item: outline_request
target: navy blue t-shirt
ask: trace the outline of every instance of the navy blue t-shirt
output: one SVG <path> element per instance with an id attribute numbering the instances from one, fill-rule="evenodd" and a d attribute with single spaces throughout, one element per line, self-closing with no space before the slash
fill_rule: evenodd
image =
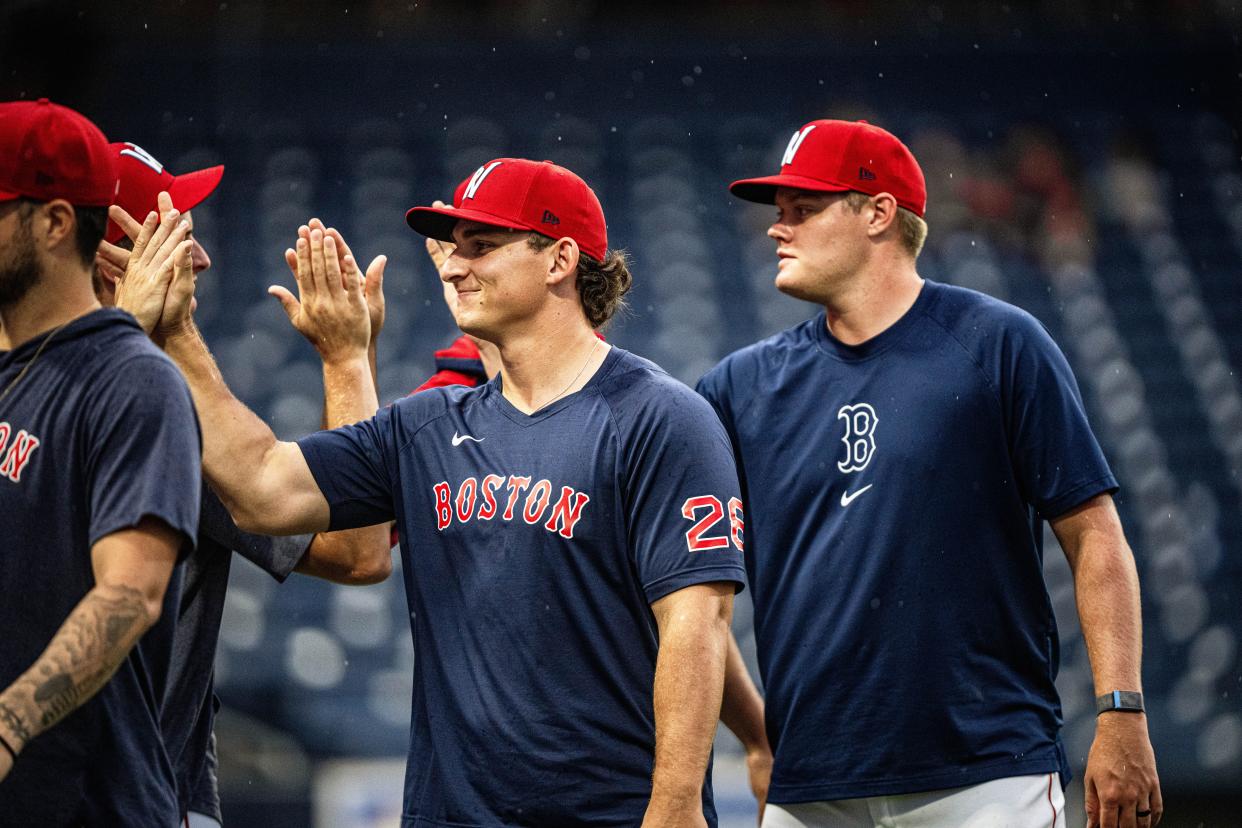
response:
<path id="1" fill-rule="evenodd" d="M 404 574 L 418 665 L 416 670 L 403 826 L 516 826 L 637 825 L 649 802 L 655 743 L 652 695 L 657 652 L 657 626 L 649 604 L 693 583 L 728 581 L 744 584 L 739 487 L 727 436 L 708 404 L 651 363 L 614 347 L 586 387 L 528 416 L 503 399 L 499 378 L 478 388 L 436 388 L 398 401 L 367 422 L 304 438 L 299 445 L 331 508 L 334 531 L 396 519 L 403 539 Z M 703 806 L 710 825 L 716 821 L 707 779 Z"/>
<path id="2" fill-rule="evenodd" d="M 213 692 L 214 664 L 233 555 L 235 551 L 283 583 L 309 548 L 313 535 L 278 537 L 250 534 L 239 529 L 211 487 L 204 482 L 196 551 L 180 566 L 181 591 L 170 613 L 177 620 L 168 683 L 160 716 L 166 747 L 176 775 L 181 810 L 203 813 L 222 823 L 213 732 L 218 700 Z"/>
<path id="3" fill-rule="evenodd" d="M 152 515 L 186 536 L 185 552 L 191 547 L 199 516 L 201 446 L 194 407 L 183 377 L 126 313 L 110 309 L 89 313 L 57 331 L 34 363 L 30 361 L 46 336 L 39 336 L 0 356 L 0 389 L 7 387 L 27 364 L 31 368 L 0 404 L 0 595 L 0 625 L 6 640 L 0 651 L 0 688 L 8 686 L 38 659 L 68 615 L 94 585 L 90 551 L 97 541 Z M 0 812 L 6 825 L 174 825 L 178 817 L 174 776 L 160 736 L 159 702 L 166 680 L 173 619 L 166 614 L 94 697 L 26 746 L 0 789 Z"/>
<path id="4" fill-rule="evenodd" d="M 769 735 L 776 752 L 769 801 L 786 803 L 895 794 L 968 785 L 1008 776 L 1069 771 L 1059 736 L 1062 715 L 1054 683 L 1058 665 L 1057 627 L 1042 576 L 1042 522 L 1118 486 L 1089 427 L 1071 370 L 1044 328 L 1026 312 L 973 291 L 926 282 L 911 310 L 886 331 L 859 346 L 842 345 L 827 332 L 825 314 L 729 356 L 700 381 L 699 390 L 715 406 L 734 442 L 748 518 L 746 555 Z"/>

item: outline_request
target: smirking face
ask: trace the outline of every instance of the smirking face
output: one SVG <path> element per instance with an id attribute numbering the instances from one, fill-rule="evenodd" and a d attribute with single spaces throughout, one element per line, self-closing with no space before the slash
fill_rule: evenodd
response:
<path id="1" fill-rule="evenodd" d="M 449 304 L 459 327 L 467 334 L 495 342 L 536 316 L 548 298 L 548 278 L 553 252 L 534 250 L 527 242 L 530 233 L 461 220 L 453 231 L 455 247 L 441 271 L 441 279 L 453 288 L 454 296 Z"/>
<path id="2" fill-rule="evenodd" d="M 777 218 L 766 233 L 777 243 L 778 269 L 775 284 L 779 290 L 796 298 L 821 304 L 838 291 L 866 264 L 872 245 L 867 232 L 867 211 L 856 212 L 846 203 L 846 193 L 823 193 L 781 187 L 776 192 Z"/>

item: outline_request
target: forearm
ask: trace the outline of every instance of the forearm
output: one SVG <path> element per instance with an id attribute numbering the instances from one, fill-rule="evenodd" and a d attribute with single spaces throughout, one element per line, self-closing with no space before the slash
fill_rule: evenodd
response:
<path id="1" fill-rule="evenodd" d="M 391 531 L 388 523 L 364 528 L 317 534 L 296 569 L 300 573 L 344 584 L 359 585 L 377 583 L 386 579 L 392 570 L 390 539 Z M 323 428 L 335 428 L 354 423 L 374 415 L 378 407 L 374 371 L 375 346 L 373 341 L 365 354 L 358 353 L 334 359 L 325 358 L 323 363 L 324 401 Z"/>
<path id="2" fill-rule="evenodd" d="M 1123 538 L 1114 538 L 1102 533 L 1087 533 L 1078 551 L 1074 575 L 1076 598 L 1081 627 L 1092 669 L 1096 695 L 1117 690 L 1141 690 L 1141 623 L 1139 586 L 1133 558 Z"/>
<path id="3" fill-rule="evenodd" d="M 654 687 L 654 707 L 656 723 L 656 743 L 651 809 L 699 808 L 711 745 L 720 713 L 730 632 L 728 613 L 706 620 L 692 612 L 671 618 L 661 633 Z"/>
<path id="4" fill-rule="evenodd" d="M 300 573 L 347 585 L 364 585 L 378 583 L 387 579 L 393 570 L 390 544 L 391 532 L 388 523 L 356 529 L 317 534 L 295 570 Z"/>
<path id="5" fill-rule="evenodd" d="M 324 419 L 326 428 L 335 428 L 355 423 L 373 416 L 378 409 L 377 393 L 369 358 L 366 352 L 358 352 L 323 362 L 323 375 L 325 399 Z"/>
<path id="6" fill-rule="evenodd" d="M 191 323 L 187 329 L 167 338 L 164 348 L 181 370 L 189 385 L 201 424 L 203 437 L 203 470 L 211 485 L 241 527 L 252 528 L 246 516 L 262 515 L 282 494 L 264 486 L 263 472 L 266 459 L 279 443 L 269 427 L 234 396 L 227 386 L 197 327 Z"/>
<path id="7" fill-rule="evenodd" d="M 112 676 L 137 641 L 158 618 L 160 607 L 139 589 L 120 585 L 98 584 L 80 601 L 37 661 L 0 695 L 0 733 L 14 751 L 19 751 L 33 738 L 54 725 L 94 695 Z"/>
<path id="8" fill-rule="evenodd" d="M 723 694 L 720 719 L 739 740 L 748 752 L 755 751 L 771 752 L 766 732 L 763 700 L 750 676 L 735 637 L 731 633 L 728 638 L 728 650 L 724 678 Z"/>
<path id="9" fill-rule="evenodd" d="M 368 364 L 370 371 L 372 386 L 378 396 L 377 352 L 376 340 L 373 338 L 368 348 Z"/>

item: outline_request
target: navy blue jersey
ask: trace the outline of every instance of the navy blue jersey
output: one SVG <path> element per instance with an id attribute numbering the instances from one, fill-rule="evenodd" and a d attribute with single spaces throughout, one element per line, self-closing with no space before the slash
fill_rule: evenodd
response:
<path id="1" fill-rule="evenodd" d="M 101 309 L 72 322 L 56 333 L 33 364 L 31 359 L 46 337 L 40 336 L 0 356 L 0 390 L 10 384 L 26 364 L 32 367 L 0 404 L 0 599 L 0 625 L 6 640 L 0 651 L 0 687 L 6 687 L 38 659 L 68 615 L 94 585 L 90 550 L 97 541 L 152 515 L 185 535 L 188 551 L 198 522 L 201 446 L 191 397 L 182 376 L 126 313 Z M 0 814 L 6 824 L 52 826 L 66 824 L 173 825 L 178 817 L 173 773 L 161 740 L 158 703 L 166 682 L 173 618 L 166 615 L 131 652 L 113 677 L 94 697 L 28 745 L 0 789 Z M 167 600 L 176 600 L 175 583 Z"/>
<path id="2" fill-rule="evenodd" d="M 160 718 L 168 754 L 177 778 L 181 812 L 191 810 L 208 815 L 222 823 L 214 750 L 213 727 L 218 702 L 213 691 L 214 662 L 233 555 L 235 551 L 283 583 L 305 553 L 313 536 L 270 537 L 240 531 L 210 486 L 203 484 L 197 548 L 180 568 L 181 586 L 177 601 L 170 610 L 177 623 L 168 683 Z"/>
<path id="3" fill-rule="evenodd" d="M 498 826 L 637 825 L 649 801 L 655 741 L 652 695 L 657 651 L 657 627 L 649 604 L 692 584 L 725 581 L 744 584 L 738 482 L 727 437 L 708 405 L 651 363 L 614 347 L 586 387 L 527 416 L 503 398 L 499 378 L 478 388 L 435 388 L 398 401 L 369 421 L 300 440 L 307 462 L 331 507 L 333 530 L 397 519 L 403 540 L 404 574 L 418 665 L 415 678 L 404 826 Z M 716 824 L 709 786 L 705 779 L 704 808 L 710 824 Z"/>
<path id="4" fill-rule="evenodd" d="M 1086 419 L 1077 386 L 1065 359 L 1043 327 L 1025 312 L 976 292 L 926 282 L 912 309 L 885 332 L 855 347 L 831 338 L 823 315 L 729 356 L 701 380 L 699 390 L 715 406 L 734 442 L 749 522 L 746 551 L 769 735 L 776 753 L 769 800 L 784 803 L 896 794 L 967 785 L 1009 776 L 1068 770 L 1059 736 L 1061 713 L 1054 682 L 1058 664 L 1057 628 L 1042 576 L 1042 522 L 1117 486 Z"/>

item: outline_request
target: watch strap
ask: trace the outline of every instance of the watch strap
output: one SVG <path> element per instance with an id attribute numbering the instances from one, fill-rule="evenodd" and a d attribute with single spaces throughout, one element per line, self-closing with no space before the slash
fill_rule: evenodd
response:
<path id="1" fill-rule="evenodd" d="M 1112 711 L 1141 713 L 1145 710 L 1142 692 L 1115 690 L 1096 697 L 1096 704 L 1097 715 L 1104 712 Z"/>

